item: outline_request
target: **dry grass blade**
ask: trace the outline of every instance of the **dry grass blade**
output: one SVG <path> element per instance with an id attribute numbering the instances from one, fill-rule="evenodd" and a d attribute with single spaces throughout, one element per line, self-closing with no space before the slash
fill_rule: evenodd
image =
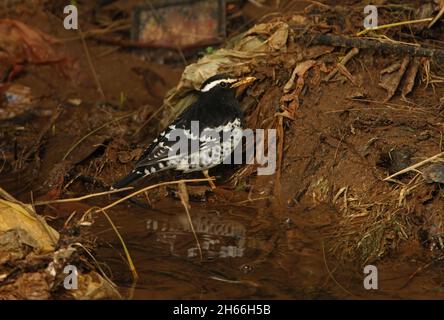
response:
<path id="1" fill-rule="evenodd" d="M 117 228 L 107 213 L 102 209 L 99 210 L 104 214 L 104 215 L 110 224 L 114 231 L 118 237 L 121 243 L 130 269 L 133 276 L 134 281 L 138 281 L 138 276 L 137 271 L 134 264 L 128 249 L 124 241 Z"/>
<path id="2" fill-rule="evenodd" d="M 96 266 L 102 275 L 105 280 L 109 282 L 112 286 L 116 288 L 117 286 L 106 274 L 102 267 L 101 268 L 100 264 L 94 256 L 90 251 L 89 249 L 85 247 L 82 243 L 77 242 L 70 245 L 72 247 L 79 247 L 83 249 L 91 258 L 94 262 L 96 265 Z"/>
<path id="3" fill-rule="evenodd" d="M 357 298 L 357 296 L 352 293 L 341 285 L 335 278 L 331 272 L 327 262 L 325 251 L 324 241 L 323 243 L 322 241 L 322 248 L 324 263 L 326 270 L 329 276 L 339 288 L 341 288 L 344 292 L 353 297 Z"/>
<path id="4" fill-rule="evenodd" d="M 191 217 L 190 212 L 189 195 L 186 186 L 187 185 L 183 182 L 179 182 L 181 183 L 178 183 L 179 190 L 179 194 L 181 201 L 182 204 L 186 212 L 192 232 L 196 242 L 199 252 L 201 261 L 203 260 L 203 256 L 201 246 L 196 233 L 195 230 Z"/>
<path id="5" fill-rule="evenodd" d="M 101 84 L 95 67 L 88 47 L 86 41 L 84 34 L 80 28 L 78 29 L 79 33 L 83 48 L 84 48 L 85 54 L 90 68 L 94 78 L 95 84 L 96 82 L 97 89 L 100 94 L 102 99 L 105 99 L 105 95 Z"/>
<path id="6" fill-rule="evenodd" d="M 104 192 L 96 193 L 74 198 L 61 199 L 45 201 L 39 201 L 34 203 L 34 206 L 38 206 L 50 204 L 61 203 L 76 202 L 88 199 L 105 195 L 117 193 L 133 189 L 133 187 L 128 187 L 116 190 L 112 190 Z"/>
<path id="7" fill-rule="evenodd" d="M 356 34 L 357 36 L 361 36 L 371 31 L 381 30 L 404 25 L 420 23 L 432 21 L 434 19 L 432 18 L 427 18 L 423 19 L 415 20 L 404 21 L 388 24 L 366 29 L 361 31 Z"/>
<path id="8" fill-rule="evenodd" d="M 438 13 L 433 19 L 428 26 L 428 28 L 430 28 L 443 16 L 444 12 L 444 2 L 442 1 L 441 0 L 441 5 L 442 7 Z"/>

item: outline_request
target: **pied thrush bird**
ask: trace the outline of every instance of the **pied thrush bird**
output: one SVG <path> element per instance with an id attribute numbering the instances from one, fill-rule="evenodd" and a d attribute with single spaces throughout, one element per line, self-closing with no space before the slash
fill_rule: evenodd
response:
<path id="1" fill-rule="evenodd" d="M 147 147 L 131 172 L 113 185 L 113 189 L 123 188 L 141 178 L 166 170 L 177 170 L 186 173 L 196 171 L 202 171 L 206 177 L 209 177 L 208 170 L 213 167 L 224 162 L 226 158 L 230 156 L 242 139 L 234 139 L 235 141 L 223 141 L 221 149 L 214 146 L 215 135 L 208 133 L 213 132 L 220 137 L 225 133 L 237 129 L 242 129 L 243 123 L 243 116 L 240 105 L 235 96 L 235 88 L 255 81 L 254 77 L 237 78 L 224 74 L 219 74 L 209 78 L 203 82 L 198 93 L 197 101 L 188 107 Z M 187 144 L 198 146 L 198 150 L 182 150 L 178 153 L 172 152 L 178 142 L 171 137 L 174 132 L 175 137 L 180 136 L 185 138 Z M 198 135 L 194 131 L 193 122 L 198 124 Z M 215 187 L 210 179 L 211 188 Z M 210 155 L 212 161 L 207 161 Z M 228 147 L 224 143 L 229 143 Z"/>

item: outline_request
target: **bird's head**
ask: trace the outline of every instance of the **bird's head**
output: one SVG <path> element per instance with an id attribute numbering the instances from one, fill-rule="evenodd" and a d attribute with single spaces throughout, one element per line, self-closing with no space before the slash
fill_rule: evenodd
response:
<path id="1" fill-rule="evenodd" d="M 199 91 L 203 94 L 213 94 L 234 93 L 234 89 L 239 86 L 249 84 L 257 79 L 253 77 L 247 77 L 239 78 L 235 77 L 225 74 L 219 74 L 209 78 L 203 82 Z"/>

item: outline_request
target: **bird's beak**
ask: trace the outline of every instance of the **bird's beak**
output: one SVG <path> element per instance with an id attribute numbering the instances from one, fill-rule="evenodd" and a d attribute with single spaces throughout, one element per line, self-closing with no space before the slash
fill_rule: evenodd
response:
<path id="1" fill-rule="evenodd" d="M 244 85 L 249 84 L 255 81 L 257 79 L 254 77 L 244 77 L 246 78 L 242 78 L 235 82 L 231 85 L 231 88 L 235 88 Z"/>

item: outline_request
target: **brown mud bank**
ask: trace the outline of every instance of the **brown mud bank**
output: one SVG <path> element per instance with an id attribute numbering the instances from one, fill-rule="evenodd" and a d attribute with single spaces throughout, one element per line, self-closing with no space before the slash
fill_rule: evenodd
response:
<path id="1" fill-rule="evenodd" d="M 61 8 L 51 1 L 41 1 L 41 7 L 31 8 L 25 5 L 2 10 L 0 24 L 0 60 L 5 62 L 0 69 L 2 103 L 0 107 L 0 157 L 1 215 L 18 216 L 38 222 L 39 227 L 23 228 L 0 219 L 0 298 L 77 298 L 202 299 L 443 298 L 443 201 L 440 183 L 444 183 L 443 125 L 443 22 L 438 21 L 429 29 L 428 23 L 408 23 L 355 36 L 362 30 L 363 4 L 354 1 L 340 6 L 328 1 L 303 5 L 288 0 L 275 7 L 266 0 L 265 11 L 249 4 L 230 15 L 227 21 L 228 39 L 219 48 L 186 53 L 132 48 L 115 40 L 128 38 L 128 11 L 121 0 L 98 9 L 91 3 L 80 4 L 82 33 L 63 30 Z M 207 77 L 219 72 L 253 76 L 258 79 L 251 87 L 238 89 L 237 95 L 246 115 L 247 128 L 277 130 L 277 167 L 273 175 L 257 175 L 257 165 L 222 166 L 209 172 L 216 177 L 217 190 L 211 191 L 200 175 L 163 174 L 142 182 L 132 190 L 111 194 L 106 191 L 110 184 L 129 171 L 146 145 L 195 97 L 193 92 Z M 434 17 L 440 8 L 417 1 L 400 4 L 384 1 L 379 8 L 379 25 Z M 366 290 L 363 285 L 365 265 L 378 267 L 378 290 Z M 64 269 L 69 264 L 79 270 L 79 291 L 66 289 Z M 136 191 L 139 205 L 119 199 Z"/>

